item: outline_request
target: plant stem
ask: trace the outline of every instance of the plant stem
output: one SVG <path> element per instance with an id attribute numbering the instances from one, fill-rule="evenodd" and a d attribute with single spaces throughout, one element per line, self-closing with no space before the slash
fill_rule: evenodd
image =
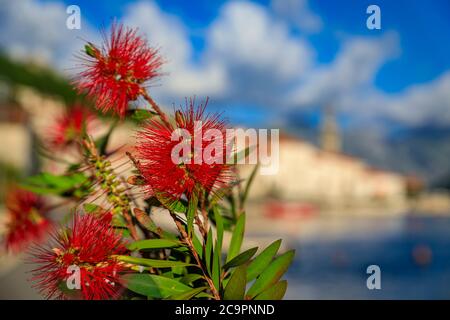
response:
<path id="1" fill-rule="evenodd" d="M 142 90 L 142 93 L 141 93 L 144 99 L 150 104 L 153 109 L 160 117 L 164 124 L 168 126 L 169 127 L 171 126 L 167 116 L 162 110 L 159 106 L 147 92 L 146 90 Z"/>
<path id="2" fill-rule="evenodd" d="M 196 251 L 192 239 L 188 235 L 179 219 L 173 211 L 169 211 L 171 216 L 173 219 L 181 236 L 182 236 L 183 240 L 186 244 L 194 257 L 198 266 L 199 266 L 203 273 L 204 277 L 208 284 L 215 300 L 220 300 L 220 295 L 212 280 L 209 276 L 207 271 Z"/>

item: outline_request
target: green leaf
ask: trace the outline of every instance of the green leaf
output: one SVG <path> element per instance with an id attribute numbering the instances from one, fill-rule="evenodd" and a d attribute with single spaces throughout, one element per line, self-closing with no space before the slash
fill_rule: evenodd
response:
<path id="1" fill-rule="evenodd" d="M 147 266 L 157 268 L 167 268 L 171 267 L 190 266 L 195 266 L 195 265 L 188 263 L 180 261 L 164 260 L 151 259 L 135 257 L 120 255 L 121 256 L 117 256 L 117 259 L 124 262 L 142 266 Z"/>
<path id="2" fill-rule="evenodd" d="M 220 213 L 220 209 L 218 205 L 215 205 L 213 208 L 214 215 L 216 227 L 217 237 L 215 249 L 221 252 L 222 250 L 223 237 L 224 229 L 223 219 Z"/>
<path id="3" fill-rule="evenodd" d="M 283 275 L 287 270 L 293 259 L 296 250 L 291 250 L 276 258 L 263 272 L 256 280 L 252 286 L 247 293 L 246 297 L 251 299 L 260 293 L 276 283 Z"/>
<path id="4" fill-rule="evenodd" d="M 241 266 L 236 268 L 232 274 L 228 282 L 224 292 L 224 300 L 243 300 L 245 292 L 246 284 L 246 266 Z"/>
<path id="5" fill-rule="evenodd" d="M 88 181 L 88 178 L 84 174 L 80 173 L 75 173 L 68 175 L 55 175 L 45 172 L 40 174 L 26 178 L 22 183 L 21 186 L 26 189 L 35 193 L 42 194 L 51 194 L 62 195 L 70 192 L 74 192 L 78 189 L 80 189 L 80 186 Z"/>
<path id="6" fill-rule="evenodd" d="M 178 213 L 186 213 L 187 211 L 187 205 L 186 201 L 180 200 L 173 201 L 173 200 L 168 198 L 160 193 L 155 193 L 155 195 L 158 201 L 166 208 L 171 211 Z"/>
<path id="7" fill-rule="evenodd" d="M 173 279 L 168 278 L 161 276 L 149 274 L 128 274 L 123 277 L 126 287 L 130 290 L 134 292 L 148 297 L 155 298 L 165 298 L 176 295 L 181 294 L 187 291 L 193 289 L 188 286 L 184 284 Z"/>
<path id="8" fill-rule="evenodd" d="M 223 223 L 223 219 L 220 213 L 220 210 L 218 204 L 213 207 L 214 216 L 216 227 L 216 234 L 217 236 L 213 255 L 212 278 L 215 287 L 220 289 L 221 260 L 224 228 Z"/>
<path id="9" fill-rule="evenodd" d="M 113 215 L 111 223 L 114 227 L 122 228 L 126 228 L 127 226 L 126 220 L 125 219 L 122 215 L 118 214 L 114 214 L 116 215 Z"/>
<path id="10" fill-rule="evenodd" d="M 238 255 L 242 244 L 245 228 L 245 213 L 242 213 L 239 217 L 233 232 L 231 240 L 226 263 L 227 262 L 231 261 L 232 259 Z"/>
<path id="11" fill-rule="evenodd" d="M 198 196 L 196 192 L 194 191 L 192 195 L 188 204 L 188 208 L 186 213 L 187 219 L 187 226 L 188 234 L 192 236 L 193 230 L 193 228 L 194 218 L 196 214 L 198 205 Z"/>
<path id="12" fill-rule="evenodd" d="M 287 285 L 288 285 L 286 280 L 284 280 L 277 283 L 273 286 L 264 291 L 255 297 L 254 300 L 282 300 L 285 294 L 287 289 Z"/>
<path id="13" fill-rule="evenodd" d="M 252 260 L 248 266 L 247 271 L 247 281 L 250 281 L 254 279 L 263 272 L 268 265 L 269 265 L 273 258 L 276 254 L 281 244 L 281 238 L 271 244 L 259 254 L 256 258 Z"/>
<path id="14" fill-rule="evenodd" d="M 194 274 L 190 273 L 192 274 L 188 274 L 182 277 L 180 281 L 183 283 L 188 285 L 197 280 L 202 279 L 203 279 L 203 276 L 199 274 Z"/>
<path id="15" fill-rule="evenodd" d="M 238 164 L 245 160 L 250 154 L 252 152 L 256 149 L 256 146 L 253 145 L 253 146 L 246 147 L 246 148 L 238 152 L 231 155 L 230 156 L 232 160 L 232 162 L 230 163 Z"/>
<path id="16" fill-rule="evenodd" d="M 241 195 L 241 203 L 244 204 L 245 204 L 247 198 L 249 193 L 250 188 L 253 182 L 259 167 L 259 165 L 256 165 L 252 171 L 248 179 L 248 181 L 245 188 L 243 193 Z"/>
<path id="17" fill-rule="evenodd" d="M 184 292 L 180 294 L 175 295 L 168 298 L 168 299 L 173 300 L 189 300 L 205 290 L 209 288 L 207 287 L 198 287 L 200 288 L 191 289 Z"/>
<path id="18" fill-rule="evenodd" d="M 83 208 L 86 213 L 94 213 L 103 212 L 104 210 L 99 206 L 95 204 L 91 203 L 87 203 L 83 205 Z"/>
<path id="19" fill-rule="evenodd" d="M 198 238 L 194 232 L 192 239 L 195 251 L 196 251 L 200 258 L 201 260 L 203 257 L 203 246 L 199 239 Z"/>
<path id="20" fill-rule="evenodd" d="M 128 245 L 128 249 L 132 251 L 146 249 L 156 249 L 169 248 L 179 246 L 181 246 L 181 242 L 172 240 L 164 239 L 148 239 L 146 240 L 142 240 L 134 242 Z"/>
<path id="21" fill-rule="evenodd" d="M 169 239 L 177 239 L 177 236 L 169 232 L 163 230 L 157 226 L 147 213 L 137 208 L 133 208 L 133 212 L 136 218 L 143 227 L 152 232 L 160 236 L 161 237 Z"/>
<path id="22" fill-rule="evenodd" d="M 210 229 L 207 235 L 206 243 L 205 248 L 205 259 L 208 272 L 211 274 L 211 259 L 213 246 L 212 231 L 211 229 Z"/>
<path id="23" fill-rule="evenodd" d="M 153 117 L 156 113 L 153 112 L 153 111 L 145 109 L 135 109 L 132 114 L 131 116 L 131 120 L 136 121 L 134 122 L 140 123 L 145 121 Z"/>
<path id="24" fill-rule="evenodd" d="M 241 265 L 245 263 L 250 260 L 257 251 L 258 249 L 258 247 L 254 247 L 243 252 L 225 264 L 223 268 L 226 269 L 227 269 Z"/>
<path id="25" fill-rule="evenodd" d="M 220 288 L 220 265 L 221 251 L 220 251 L 216 249 L 214 251 L 213 257 L 212 274 L 212 278 L 214 285 L 216 288 Z"/>

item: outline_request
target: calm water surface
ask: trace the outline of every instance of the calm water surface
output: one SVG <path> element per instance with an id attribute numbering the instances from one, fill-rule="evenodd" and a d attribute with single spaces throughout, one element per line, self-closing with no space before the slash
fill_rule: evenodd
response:
<path id="1" fill-rule="evenodd" d="M 376 233 L 364 232 L 364 228 L 358 233 L 325 240 L 321 239 L 295 240 L 291 238 L 289 246 L 297 248 L 296 259 L 288 273 L 289 287 L 286 298 L 291 299 L 442 299 L 450 299 L 450 217 L 419 217 L 409 216 L 402 218 L 383 218 L 376 221 L 368 220 L 365 228 L 370 229 L 370 225 L 374 223 L 378 224 Z M 366 286 L 366 267 L 373 264 L 378 265 L 381 269 L 381 290 L 368 290 Z M 359 225 L 365 225 L 359 220 Z"/>

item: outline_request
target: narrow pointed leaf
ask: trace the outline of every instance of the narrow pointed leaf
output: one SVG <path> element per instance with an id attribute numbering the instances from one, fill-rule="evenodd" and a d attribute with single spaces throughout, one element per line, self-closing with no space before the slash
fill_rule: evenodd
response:
<path id="1" fill-rule="evenodd" d="M 165 239 L 149 239 L 145 240 L 142 240 L 134 242 L 128 245 L 128 249 L 132 251 L 138 250 L 149 249 L 158 249 L 176 247 L 181 245 L 182 244 L 178 241 L 171 240 Z"/>
<path id="2" fill-rule="evenodd" d="M 173 300 L 188 300 L 194 297 L 200 293 L 209 288 L 207 287 L 201 287 L 199 288 L 191 289 L 184 292 L 180 294 L 175 295 L 168 298 L 168 299 Z"/>
<path id="3" fill-rule="evenodd" d="M 189 202 L 186 214 L 187 222 L 187 227 L 188 233 L 190 236 L 193 232 L 193 228 L 194 220 L 197 210 L 198 202 L 198 195 L 194 191 Z"/>
<path id="4" fill-rule="evenodd" d="M 206 242 L 205 251 L 205 259 L 208 272 L 211 274 L 211 263 L 212 251 L 213 247 L 212 230 L 210 229 L 208 233 Z"/>
<path id="5" fill-rule="evenodd" d="M 293 259 L 296 250 L 291 250 L 276 258 L 264 271 L 256 280 L 252 286 L 247 292 L 246 297 L 251 299 L 260 293 L 276 283 L 283 275 L 287 270 Z"/>
<path id="6" fill-rule="evenodd" d="M 180 266 L 195 266 L 195 265 L 188 263 L 180 261 L 164 260 L 151 259 L 135 257 L 134 257 L 122 255 L 121 256 L 117 256 L 117 259 L 124 262 L 136 265 L 147 266 L 157 268 L 182 267 Z"/>
<path id="7" fill-rule="evenodd" d="M 245 204 L 246 201 L 249 193 L 250 188 L 253 182 L 259 167 L 259 165 L 256 165 L 252 171 L 248 179 L 248 181 L 244 190 L 242 194 L 241 195 L 241 203 L 244 204 Z"/>
<path id="8" fill-rule="evenodd" d="M 180 281 L 183 283 L 188 285 L 195 281 L 203 278 L 203 276 L 199 274 L 194 274 L 190 273 L 182 277 Z"/>
<path id="9" fill-rule="evenodd" d="M 231 261 L 231 260 L 239 254 L 242 243 L 245 230 L 245 213 L 242 213 L 240 217 L 238 219 L 235 228 L 234 228 L 231 240 L 227 258 L 227 262 Z"/>
<path id="10" fill-rule="evenodd" d="M 246 266 L 241 266 L 236 268 L 230 278 L 225 289 L 224 294 L 224 300 L 243 300 L 245 292 L 246 284 Z"/>
<path id="11" fill-rule="evenodd" d="M 225 264 L 223 268 L 226 269 L 227 269 L 241 265 L 249 261 L 257 251 L 258 249 L 258 247 L 254 247 L 243 252 Z"/>
<path id="12" fill-rule="evenodd" d="M 252 260 L 248 266 L 247 271 L 247 281 L 250 281 L 254 279 L 264 271 L 271 262 L 273 258 L 276 254 L 281 244 L 281 238 L 271 244 L 259 254 L 256 258 Z"/>
<path id="13" fill-rule="evenodd" d="M 165 231 L 158 227 L 147 213 L 140 209 L 134 207 L 133 212 L 136 218 L 143 227 L 152 232 L 163 238 L 172 239 L 177 239 L 177 236 L 169 232 Z"/>
<path id="14" fill-rule="evenodd" d="M 223 238 L 224 228 L 223 219 L 220 213 L 220 209 L 217 205 L 213 207 L 213 209 L 216 226 L 217 237 L 215 249 L 220 251 L 221 253 L 222 249 Z"/>
<path id="15" fill-rule="evenodd" d="M 181 294 L 187 291 L 193 289 L 188 286 L 184 284 L 173 279 L 168 278 L 161 276 L 149 274 L 130 274 L 123 277 L 125 285 L 128 289 L 134 292 L 148 297 L 155 298 L 166 298 L 170 296 Z"/>
<path id="16" fill-rule="evenodd" d="M 270 287 L 255 297 L 254 300 L 282 300 L 286 292 L 288 284 L 286 280 L 284 280 L 275 284 L 274 286 Z"/>

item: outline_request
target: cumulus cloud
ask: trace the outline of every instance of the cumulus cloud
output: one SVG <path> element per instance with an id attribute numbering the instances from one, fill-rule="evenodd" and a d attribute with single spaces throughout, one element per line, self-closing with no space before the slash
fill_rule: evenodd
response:
<path id="1" fill-rule="evenodd" d="M 376 74 L 382 65 L 397 55 L 399 51 L 398 36 L 393 33 L 389 33 L 379 38 L 368 39 L 355 37 L 345 40 L 341 49 L 334 60 L 330 64 L 322 66 L 318 66 L 310 73 L 299 82 L 298 87 L 291 92 L 289 99 L 289 105 L 296 106 L 307 106 L 321 104 L 328 104 L 332 103 L 335 107 L 345 107 L 346 99 L 359 93 L 366 94 L 368 90 L 372 87 Z"/>
<path id="2" fill-rule="evenodd" d="M 231 2 L 223 6 L 218 17 L 209 28 L 207 56 L 210 60 L 222 61 L 230 79 L 229 96 L 235 99 L 246 100 L 258 104 L 272 105 L 279 101 L 279 96 L 284 91 L 285 87 L 295 81 L 311 66 L 314 56 L 313 51 L 307 42 L 300 38 L 290 35 L 287 25 L 278 21 L 274 21 L 268 10 L 260 5 L 248 2 Z"/>
<path id="3" fill-rule="evenodd" d="M 318 32 L 322 29 L 323 25 L 321 18 L 312 11 L 309 7 L 307 0 L 272 0 L 271 5 L 275 13 L 279 18 L 287 20 L 291 24 L 298 28 L 300 31 L 304 31 L 310 33 Z"/>
<path id="4" fill-rule="evenodd" d="M 189 37 L 189 30 L 178 17 L 165 13 L 154 2 L 143 1 L 129 5 L 124 17 L 125 23 L 139 28 L 141 32 L 147 36 L 149 42 L 161 48 L 161 52 L 168 62 L 163 70 L 171 76 L 160 79 L 162 86 L 154 93 L 167 103 L 192 95 L 207 96 L 224 103 L 245 101 L 252 103 L 267 105 L 278 102 L 280 93 L 286 86 L 294 81 L 312 65 L 313 51 L 304 40 L 290 35 L 287 25 L 281 21 L 275 22 L 267 9 L 260 5 L 248 2 L 230 2 L 223 5 L 218 16 L 209 27 L 205 39 L 205 48 L 198 63 L 193 61 L 193 50 Z"/>
<path id="5" fill-rule="evenodd" d="M 416 125 L 429 121 L 442 125 L 450 123 L 450 113 L 446 112 L 450 106 L 450 71 L 429 83 L 412 86 L 397 94 L 386 94 L 375 87 L 374 81 L 379 70 L 386 62 L 400 55 L 399 36 L 393 32 L 377 37 L 348 37 L 342 41 L 334 60 L 324 65 L 316 62 L 314 47 L 300 33 L 291 31 L 296 29 L 307 32 L 318 32 L 323 26 L 320 17 L 312 12 L 306 0 L 273 0 L 269 7 L 247 1 L 233 1 L 223 4 L 217 16 L 206 29 L 204 36 L 205 43 L 204 48 L 194 59 L 195 50 L 190 40 L 190 28 L 178 17 L 163 11 L 155 2 L 143 0 L 129 4 L 124 13 L 123 22 L 140 28 L 141 33 L 146 35 L 152 45 L 159 47 L 167 62 L 163 70 L 169 75 L 162 77 L 157 88 L 150 88 L 153 94 L 165 104 L 178 103 L 190 95 L 210 96 L 212 100 L 228 106 L 246 104 L 269 109 L 275 107 L 286 110 L 321 106 L 331 103 L 339 110 L 348 112 L 357 117 L 386 117 L 408 125 Z M 66 29 L 66 6 L 61 2 L 41 2 L 34 0 L 11 1 L 0 0 L 0 46 L 14 57 L 23 58 L 33 56 L 57 65 L 60 69 L 73 65 L 72 55 L 83 46 L 82 38 L 98 43 L 99 35 L 97 29 L 94 33 L 82 13 L 82 29 L 78 31 Z"/>
<path id="6" fill-rule="evenodd" d="M 0 34 L 0 46 L 4 50 L 12 57 L 18 59 L 33 59 L 43 63 L 55 65 L 64 70 L 73 64 L 72 56 L 82 45 L 81 39 L 97 39 L 98 37 L 80 13 L 82 21 L 80 30 L 69 30 L 66 26 L 66 20 L 68 16 L 66 12 L 66 5 L 57 2 L 45 3 L 29 0 L 16 1 L 0 0 L 0 28 L 2 31 Z"/>
<path id="7" fill-rule="evenodd" d="M 389 117 L 399 122 L 412 126 L 419 126 L 425 124 L 429 124 L 442 127 L 450 125 L 450 72 L 449 70 L 436 79 L 428 83 L 413 86 L 409 87 L 399 94 L 393 96 L 383 95 L 374 98 L 374 101 L 381 104 L 383 112 Z"/>
<path id="8" fill-rule="evenodd" d="M 161 82 L 162 86 L 155 90 L 155 94 L 168 103 L 172 103 L 176 99 L 195 94 L 198 95 L 219 95 L 226 90 L 227 82 L 226 75 L 221 65 L 212 61 L 204 61 L 197 65 L 192 62 L 193 49 L 189 37 L 188 30 L 178 17 L 163 12 L 154 2 L 146 1 L 140 1 L 140 2 L 129 5 L 124 16 L 124 23 L 134 27 L 138 27 L 142 34 L 145 34 L 149 42 L 153 45 L 160 48 L 160 52 L 166 61 L 163 71 L 170 77 L 162 77 Z"/>

